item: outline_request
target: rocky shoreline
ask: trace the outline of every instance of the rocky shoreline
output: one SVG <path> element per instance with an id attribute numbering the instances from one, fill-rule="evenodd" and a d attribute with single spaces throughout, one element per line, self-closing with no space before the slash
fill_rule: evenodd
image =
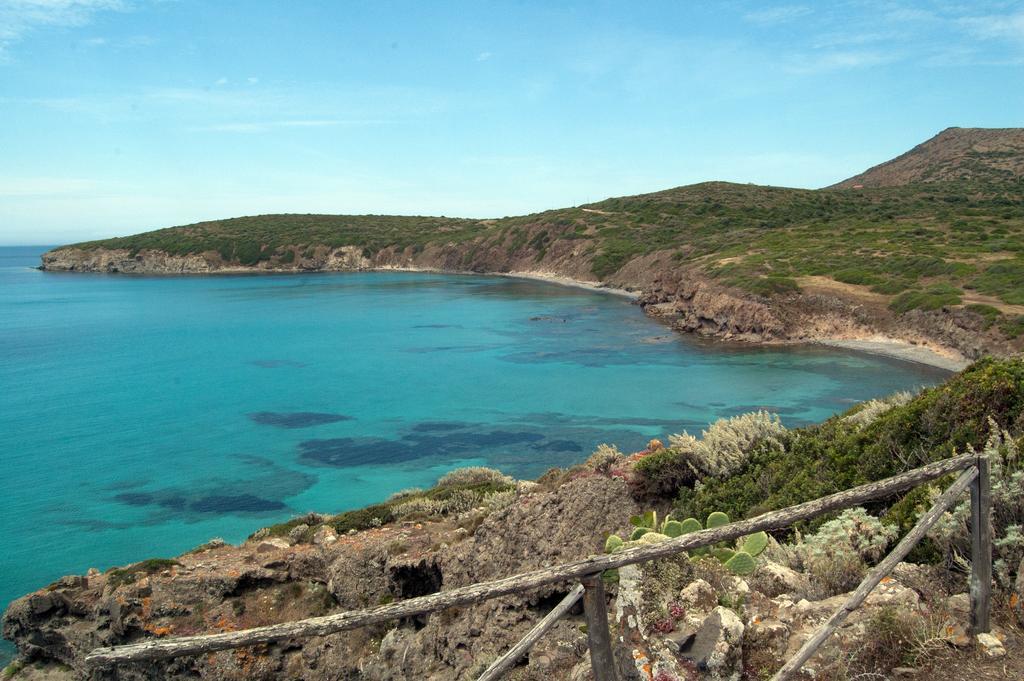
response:
<path id="1" fill-rule="evenodd" d="M 180 659 L 120 665 L 117 671 L 86 668 L 84 658 L 93 648 L 166 637 L 229 631 L 379 605 L 537 569 L 599 553 L 605 536 L 630 527 L 630 515 L 642 511 L 622 478 L 585 467 L 556 486 L 521 481 L 499 506 L 488 504 L 458 514 L 339 534 L 317 513 L 299 519 L 286 534 L 264 528 L 237 547 L 215 540 L 173 559 L 148 560 L 123 568 L 66 577 L 13 603 L 3 618 L 3 635 L 17 643 L 21 662 L 13 677 L 24 681 L 121 680 L 196 678 L 218 681 L 263 679 L 472 680 L 535 625 L 572 587 L 568 584 L 342 633 Z M 739 681 L 745 670 L 778 668 L 848 596 L 818 593 L 809 576 L 782 564 L 787 550 L 772 541 L 752 574 L 738 577 L 713 560 L 693 560 L 683 556 L 621 569 L 608 584 L 619 674 L 630 681 L 697 679 Z M 960 584 L 946 584 L 936 568 L 902 563 L 853 615 L 812 668 L 833 669 L 865 643 L 879 619 L 895 609 L 943 629 L 937 644 L 967 651 L 975 644 L 967 632 L 970 600 Z M 591 679 L 584 620 L 579 606 L 569 612 L 507 677 L 512 681 Z M 998 659 L 1022 643 L 1003 627 L 983 654 Z"/>
<path id="2" fill-rule="evenodd" d="M 411 249 L 385 249 L 368 258 L 359 247 L 316 247 L 309 256 L 288 264 L 264 262 L 252 267 L 224 262 L 218 253 L 175 255 L 157 251 L 57 248 L 43 255 L 40 269 L 50 272 L 81 272 L 141 275 L 212 275 L 371 271 L 408 271 L 519 277 L 625 296 L 635 300 L 649 314 L 677 331 L 720 340 L 760 344 L 791 344 L 822 343 L 957 370 L 984 354 L 1010 355 L 1015 347 L 986 329 L 983 317 L 959 308 L 895 315 L 882 306 L 872 306 L 837 295 L 794 293 L 764 297 L 724 287 L 696 271 L 670 267 L 659 253 L 637 258 L 603 281 L 592 278 L 589 259 L 570 240 L 554 241 L 540 260 L 533 254 L 475 253 L 464 245 L 430 246 L 418 252 Z"/>

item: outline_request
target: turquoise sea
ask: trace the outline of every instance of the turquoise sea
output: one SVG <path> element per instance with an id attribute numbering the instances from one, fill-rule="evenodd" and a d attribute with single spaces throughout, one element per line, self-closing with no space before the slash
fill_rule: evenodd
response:
<path id="1" fill-rule="evenodd" d="M 511 278 L 398 273 L 368 273 L 164 278 L 44 273 L 33 269 L 43 248 L 0 248 L 0 454 L 5 485 L 0 516 L 0 605 L 63 575 L 158 556 L 172 556 L 216 536 L 238 542 L 259 527 L 311 510 L 334 512 L 377 501 L 402 488 L 428 485 L 452 467 L 486 464 L 523 477 L 582 460 L 602 441 L 633 452 L 650 439 L 686 429 L 695 432 L 716 418 L 762 408 L 776 411 L 789 426 L 818 421 L 863 399 L 939 382 L 946 372 L 884 358 L 823 348 L 769 349 L 709 343 L 675 336 L 622 297 Z"/>

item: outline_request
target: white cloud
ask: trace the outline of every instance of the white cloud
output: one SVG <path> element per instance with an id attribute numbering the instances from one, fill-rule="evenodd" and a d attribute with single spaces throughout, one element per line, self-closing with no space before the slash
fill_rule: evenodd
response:
<path id="1" fill-rule="evenodd" d="M 228 84 L 229 80 L 225 77 L 222 77 L 215 81 L 215 85 L 219 86 Z"/>
<path id="2" fill-rule="evenodd" d="M 102 11 L 118 11 L 128 9 L 127 0 L 0 0 L 0 59 L 5 58 L 11 46 L 18 42 L 31 32 L 48 27 L 72 27 L 85 25 L 89 23 L 95 13 Z"/>
<path id="3" fill-rule="evenodd" d="M 387 121 L 377 120 L 312 119 L 308 120 L 298 120 L 284 120 L 257 122 L 245 122 L 218 124 L 203 126 L 196 126 L 188 129 L 192 132 L 261 133 L 276 129 L 299 128 L 346 127 L 358 127 L 384 124 Z"/>
<path id="4" fill-rule="evenodd" d="M 749 12 L 742 17 L 749 22 L 765 25 L 774 25 L 789 22 L 812 13 L 813 10 L 809 7 L 801 5 L 787 5 Z"/>
<path id="5" fill-rule="evenodd" d="M 791 56 L 785 62 L 783 68 L 790 73 L 800 75 L 809 75 L 877 66 L 895 61 L 899 55 L 878 51 L 831 51 L 816 53 L 808 53 Z"/>
<path id="6" fill-rule="evenodd" d="M 486 51 L 479 54 L 476 59 L 477 62 L 481 62 L 489 60 L 493 55 L 490 51 Z"/>
<path id="7" fill-rule="evenodd" d="M 971 35 L 983 39 L 1007 39 L 1024 41 L 1024 11 L 1015 14 L 1003 15 L 995 15 L 961 18 L 959 23 L 966 28 Z"/>
<path id="8" fill-rule="evenodd" d="M 250 84 L 255 84 L 259 83 L 259 78 L 257 77 L 248 77 L 246 81 Z"/>

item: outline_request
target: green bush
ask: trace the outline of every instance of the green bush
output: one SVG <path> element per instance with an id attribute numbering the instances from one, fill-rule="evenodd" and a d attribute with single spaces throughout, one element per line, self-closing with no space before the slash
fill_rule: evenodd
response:
<path id="1" fill-rule="evenodd" d="M 391 504 L 376 504 L 360 509 L 344 512 L 336 516 L 330 521 L 330 525 L 340 534 L 346 533 L 351 530 L 363 530 L 383 525 L 393 521 L 395 518 Z"/>
<path id="2" fill-rule="evenodd" d="M 1024 431 L 1024 359 L 985 359 L 978 361 L 943 384 L 925 390 L 905 404 L 894 406 L 865 426 L 846 418 L 862 409 L 858 407 L 815 426 L 790 431 L 781 438 L 782 447 L 754 449 L 744 467 L 734 475 L 696 489 L 683 488 L 676 503 L 676 517 L 702 517 L 718 509 L 735 518 L 743 518 L 809 500 L 892 475 L 920 465 L 966 451 L 969 444 L 981 448 L 990 434 L 989 417 L 1015 437 Z M 909 529 L 901 521 L 900 530 Z"/>
<path id="3" fill-rule="evenodd" d="M 1008 593 L 1012 591 L 1019 576 L 1018 569 L 1024 559 L 1024 470 L 1024 459 L 1020 452 L 1020 443 L 993 421 L 991 425 L 992 431 L 982 451 L 989 458 L 990 467 L 993 541 L 993 575 L 998 586 Z M 970 502 L 966 498 L 950 512 L 946 513 L 932 529 L 929 536 L 950 564 L 956 564 L 971 554 L 970 517 Z M 938 494 L 937 484 L 932 493 Z"/>
<path id="4" fill-rule="evenodd" d="M 157 558 L 152 558 L 131 565 L 119 568 L 112 568 L 107 571 L 108 583 L 115 588 L 123 584 L 134 582 L 140 574 L 150 575 L 182 564 L 173 559 Z"/>
<path id="5" fill-rule="evenodd" d="M 902 313 L 915 309 L 919 309 L 927 311 L 935 310 L 947 306 L 961 304 L 963 291 L 947 284 L 936 284 L 923 291 L 907 291 L 898 295 L 890 304 L 889 308 L 895 312 Z"/>
<path id="6" fill-rule="evenodd" d="M 630 481 L 631 492 L 637 499 L 646 500 L 673 498 L 682 487 L 691 487 L 698 478 L 697 470 L 684 458 L 679 450 L 668 448 L 644 456 L 635 464 L 634 473 Z"/>
<path id="7" fill-rule="evenodd" d="M 835 272 L 831 277 L 837 281 L 855 285 L 871 285 L 878 282 L 878 277 L 874 274 L 858 268 L 846 268 Z"/>
<path id="8" fill-rule="evenodd" d="M 793 552 L 800 562 L 799 568 L 807 572 L 819 590 L 818 597 L 824 598 L 851 590 L 861 581 L 869 565 L 878 561 L 885 554 L 885 550 L 898 533 L 866 512 L 863 508 L 851 508 L 843 511 L 836 519 L 826 522 L 814 533 L 795 545 Z"/>

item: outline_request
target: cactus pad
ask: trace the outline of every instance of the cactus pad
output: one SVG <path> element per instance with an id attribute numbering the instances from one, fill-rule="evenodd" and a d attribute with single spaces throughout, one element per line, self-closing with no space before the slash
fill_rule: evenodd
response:
<path id="1" fill-rule="evenodd" d="M 637 527 L 630 536 L 630 541 L 635 541 L 641 538 L 645 534 L 653 531 L 647 527 Z"/>
<path id="2" fill-rule="evenodd" d="M 741 576 L 751 574 L 756 568 L 756 563 L 753 557 L 749 554 L 743 551 L 739 551 L 728 560 L 724 564 L 726 568 L 730 570 L 733 574 Z"/>
<path id="3" fill-rule="evenodd" d="M 687 534 L 703 530 L 704 529 L 699 520 L 691 517 L 681 522 L 682 528 L 682 534 Z"/>
<path id="4" fill-rule="evenodd" d="M 759 555 L 768 546 L 768 535 L 764 531 L 744 537 L 741 545 L 740 550 L 748 554 L 753 557 Z"/>
<path id="5" fill-rule="evenodd" d="M 684 534 L 683 523 L 676 520 L 667 520 L 664 524 L 661 532 L 671 538 L 679 537 Z"/>
<path id="6" fill-rule="evenodd" d="M 651 531 L 642 535 L 636 542 L 641 545 L 646 545 L 660 543 L 671 539 L 666 535 Z"/>
<path id="7" fill-rule="evenodd" d="M 714 511 L 708 516 L 706 524 L 707 529 L 714 529 L 729 524 L 730 520 L 727 514 L 718 511 Z"/>
<path id="8" fill-rule="evenodd" d="M 613 534 L 608 536 L 605 545 L 605 553 L 613 553 L 621 548 L 624 544 L 624 541 L 617 535 Z"/>

